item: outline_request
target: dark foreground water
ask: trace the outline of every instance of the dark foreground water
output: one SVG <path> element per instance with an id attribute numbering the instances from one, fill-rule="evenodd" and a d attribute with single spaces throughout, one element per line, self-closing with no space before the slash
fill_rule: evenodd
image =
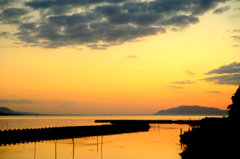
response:
<path id="1" fill-rule="evenodd" d="M 182 152 L 181 146 L 179 140 L 180 129 L 186 130 L 190 127 L 187 125 L 168 124 L 169 125 L 152 124 L 150 130 L 147 132 L 130 133 L 126 134 L 80 138 L 68 139 L 30 143 L 12 145 L 0 146 L 0 159 L 74 159 L 82 159 L 80 158 L 89 159 L 157 159 L 161 158 L 166 159 L 180 159 L 179 153 Z M 95 119 L 201 119 L 202 117 L 190 116 L 79 116 L 48 116 L 36 116 L 38 117 L 30 116 L 20 116 L 12 117 L 0 117 L 0 126 L 1 130 L 9 129 L 36 128 L 42 127 L 63 126 L 90 125 L 97 125 L 94 122 Z"/>

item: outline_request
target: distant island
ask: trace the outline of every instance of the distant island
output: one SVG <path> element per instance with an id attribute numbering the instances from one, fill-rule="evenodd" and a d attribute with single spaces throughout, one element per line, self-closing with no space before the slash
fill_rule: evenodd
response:
<path id="1" fill-rule="evenodd" d="M 228 115 L 227 110 L 217 109 L 219 108 L 207 107 L 195 105 L 193 106 L 188 106 L 180 105 L 180 106 L 168 109 L 161 110 L 154 114 L 152 115 L 203 115 L 216 116 L 221 115 L 223 116 Z M 33 115 L 50 116 L 54 115 L 52 116 L 71 115 L 85 115 L 83 114 L 40 114 L 28 112 L 18 112 L 6 107 L 0 107 L 0 116 L 9 115 Z"/>
<path id="2" fill-rule="evenodd" d="M 224 115 L 224 116 L 228 114 L 227 111 L 228 110 L 224 110 L 216 108 L 211 107 L 197 106 L 199 105 L 188 106 L 180 105 L 180 106 L 168 109 L 158 111 L 158 112 L 153 115 L 208 115 L 212 116 L 217 115 Z"/>
<path id="3" fill-rule="evenodd" d="M 23 112 L 18 112 L 10 109 L 6 107 L 0 107 L 0 116 L 7 115 L 39 115 L 35 113 Z"/>
<path id="4" fill-rule="evenodd" d="M 21 115 L 34 116 L 77 116 L 81 115 L 82 116 L 86 114 L 43 114 L 28 112 L 21 112 L 15 111 L 9 108 L 5 107 L 0 107 L 0 116 L 6 116 L 11 115 L 11 116 L 15 115 L 17 116 Z"/>

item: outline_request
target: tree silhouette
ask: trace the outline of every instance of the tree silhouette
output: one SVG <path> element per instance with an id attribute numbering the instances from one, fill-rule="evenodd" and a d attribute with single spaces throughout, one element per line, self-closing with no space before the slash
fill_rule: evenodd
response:
<path id="1" fill-rule="evenodd" d="M 228 114 L 229 112 L 229 118 L 236 120 L 236 119 L 240 118 L 240 85 L 239 87 L 235 93 L 232 97 L 231 100 L 232 98 L 232 103 L 234 104 L 229 105 L 227 108 L 229 109 Z"/>

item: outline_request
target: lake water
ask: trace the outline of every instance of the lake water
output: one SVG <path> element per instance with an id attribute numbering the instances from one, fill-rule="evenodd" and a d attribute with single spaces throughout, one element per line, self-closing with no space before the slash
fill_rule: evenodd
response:
<path id="1" fill-rule="evenodd" d="M 56 140 L 48 141 L 19 144 L 3 146 L 0 146 L 0 159 L 82 159 L 80 158 L 89 159 L 157 159 L 161 158 L 166 159 L 180 159 L 179 153 L 182 152 L 181 146 L 179 140 L 180 129 L 186 130 L 189 129 L 189 125 L 167 124 L 151 124 L 150 130 L 146 132 L 129 133 L 123 134 L 80 138 Z M 7 116 L 3 117 L 0 117 L 0 130 L 12 129 L 33 128 L 47 127 L 64 126 L 96 125 L 93 120 L 100 119 L 157 119 L 198 119 L 204 118 L 197 116 Z"/>

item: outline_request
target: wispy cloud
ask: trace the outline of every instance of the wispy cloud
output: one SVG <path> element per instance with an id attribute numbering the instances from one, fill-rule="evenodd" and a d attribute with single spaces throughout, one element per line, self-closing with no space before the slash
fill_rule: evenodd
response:
<path id="1" fill-rule="evenodd" d="M 10 99 L 0 99 L 0 103 L 8 103 L 23 104 L 36 104 L 40 102 L 37 101 L 28 100 L 22 99 L 14 100 Z"/>
<path id="2" fill-rule="evenodd" d="M 240 36 L 238 35 L 234 35 L 236 36 L 232 36 L 232 39 L 236 41 L 240 41 Z"/>
<path id="3" fill-rule="evenodd" d="M 185 84 L 183 85 L 188 84 L 194 84 L 196 82 L 194 81 L 189 80 L 185 80 L 183 81 L 179 81 L 171 82 L 169 83 L 176 84 Z"/>
<path id="4" fill-rule="evenodd" d="M 240 47 L 240 45 L 236 44 L 232 45 L 232 47 Z"/>
<path id="5" fill-rule="evenodd" d="M 223 94 L 223 92 L 219 91 L 206 91 L 207 93 L 216 94 Z"/>
<path id="6" fill-rule="evenodd" d="M 215 9 L 213 13 L 216 14 L 220 14 L 225 12 L 231 9 L 231 7 L 229 6 L 226 6 L 218 8 L 216 10 Z"/>
<path id="7" fill-rule="evenodd" d="M 240 43 L 240 29 L 234 29 L 229 32 L 231 33 L 230 37 L 233 41 L 235 43 L 231 46 L 234 47 L 239 47 Z"/>
<path id="8" fill-rule="evenodd" d="M 167 86 L 170 88 L 179 89 L 183 89 L 185 87 L 179 86 Z"/>
<path id="9" fill-rule="evenodd" d="M 191 75 L 195 75 L 197 74 L 191 71 L 186 71 L 186 74 Z"/>
<path id="10" fill-rule="evenodd" d="M 138 57 L 134 55 L 130 55 L 126 57 L 129 59 L 134 59 L 138 58 Z"/>
<path id="11" fill-rule="evenodd" d="M 8 38 L 11 34 L 8 32 L 0 32 L 0 38 Z"/>
<path id="12" fill-rule="evenodd" d="M 147 36 L 166 32 L 169 30 L 181 30 L 191 25 L 199 22 L 199 17 L 208 11 L 216 8 L 218 4 L 226 2 L 228 0 L 153 0 L 149 1 L 135 0 L 81 0 L 77 1 L 71 0 L 27 0 L 15 1 L 5 0 L 0 2 L 2 12 L 0 12 L 0 22 L 9 25 L 13 25 L 18 29 L 14 35 L 20 41 L 32 46 L 37 46 L 47 48 L 55 48 L 65 46 L 83 45 L 95 49 L 103 49 L 113 45 L 117 45 Z M 218 13 L 225 9 L 219 9 Z"/>

